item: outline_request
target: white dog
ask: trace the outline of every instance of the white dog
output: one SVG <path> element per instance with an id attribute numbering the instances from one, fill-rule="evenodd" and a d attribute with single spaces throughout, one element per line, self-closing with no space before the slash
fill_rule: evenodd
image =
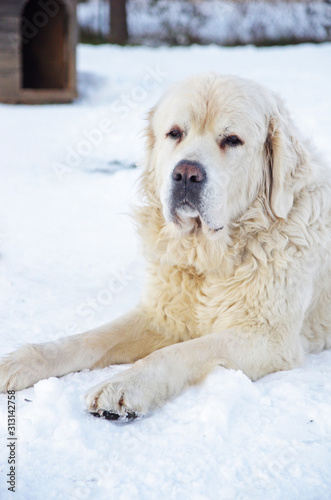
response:
<path id="1" fill-rule="evenodd" d="M 253 380 L 275 371 L 299 367 L 308 352 L 318 352 L 331 346 L 331 270 L 330 266 L 331 204 L 331 172 L 319 159 L 310 143 L 301 139 L 283 104 L 272 92 L 253 82 L 234 77 L 204 74 L 173 87 L 151 112 L 147 137 L 147 158 L 142 180 L 144 204 L 136 213 L 148 261 L 148 281 L 139 305 L 130 313 L 111 323 L 91 331 L 55 342 L 25 346 L 4 358 L 0 365 L 0 390 L 23 389 L 43 378 L 120 363 L 135 363 L 131 368 L 91 389 L 87 396 L 88 411 L 106 418 L 123 420 L 141 416 L 180 392 L 186 385 L 198 382 L 217 366 L 240 369 Z"/>

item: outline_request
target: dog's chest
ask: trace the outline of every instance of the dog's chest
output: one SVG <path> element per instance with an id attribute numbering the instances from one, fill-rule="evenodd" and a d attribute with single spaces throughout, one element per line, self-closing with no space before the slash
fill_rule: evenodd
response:
<path id="1" fill-rule="evenodd" d="M 142 300 L 144 307 L 148 309 L 148 314 L 155 319 L 155 323 L 162 333 L 175 335 L 177 341 L 198 337 L 217 330 L 231 328 L 243 323 L 247 304 L 247 288 L 249 284 L 243 280 L 238 287 L 238 282 L 234 279 L 223 280 L 214 275 L 199 275 L 191 269 L 178 267 L 164 267 L 163 269 L 155 268 L 150 272 L 148 285 Z"/>

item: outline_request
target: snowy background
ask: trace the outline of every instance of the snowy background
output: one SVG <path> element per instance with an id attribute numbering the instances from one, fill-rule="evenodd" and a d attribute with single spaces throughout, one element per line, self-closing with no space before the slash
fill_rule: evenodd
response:
<path id="1" fill-rule="evenodd" d="M 112 46 L 80 46 L 78 50 L 79 99 L 71 105 L 23 106 L 0 105 L 0 165 L 1 171 L 0 230 L 1 329 L 0 354 L 8 352 L 29 341 L 42 342 L 87 329 L 112 319 L 131 308 L 138 300 L 144 277 L 144 266 L 130 213 L 136 197 L 139 163 L 143 155 L 143 134 L 146 112 L 157 100 L 169 83 L 200 71 L 211 70 L 252 78 L 273 88 L 287 101 L 296 121 L 304 132 L 313 138 L 331 164 L 331 105 L 330 80 L 331 44 L 268 49 L 204 47 L 176 48 L 123 48 Z M 52 378 L 16 394 L 18 442 L 17 447 L 17 493 L 7 492 L 7 396 L 0 395 L 0 498 L 21 500 L 70 499 L 165 500 L 331 500 L 331 351 L 309 356 L 304 366 L 293 371 L 272 374 L 253 384 L 240 372 L 218 369 L 201 385 L 190 389 L 146 418 L 126 426 L 89 416 L 85 409 L 84 393 L 90 387 L 126 367 L 111 367 L 93 372 L 85 371 L 58 379 Z"/>
<path id="2" fill-rule="evenodd" d="M 174 44 L 185 45 L 195 42 L 207 44 L 214 43 L 231 45 L 252 43 L 265 45 L 275 43 L 311 41 L 318 42 L 331 40 L 331 1 L 316 0 L 312 1 L 252 0 L 248 1 L 214 0 L 133 0 L 127 0 L 127 17 L 129 37 L 130 42 L 157 45 L 163 42 Z M 109 0 L 88 0 L 78 4 L 78 22 L 85 35 L 98 35 L 107 39 L 110 30 L 109 13 Z"/>

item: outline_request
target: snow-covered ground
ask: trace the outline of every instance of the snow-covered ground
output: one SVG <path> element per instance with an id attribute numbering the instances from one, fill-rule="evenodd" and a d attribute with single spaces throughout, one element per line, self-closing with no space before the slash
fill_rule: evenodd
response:
<path id="1" fill-rule="evenodd" d="M 1 328 L 0 355 L 8 352 L 29 341 L 41 342 L 86 329 L 116 317 L 136 304 L 143 282 L 144 266 L 129 209 L 135 199 L 140 168 L 133 167 L 143 154 L 143 129 L 146 112 L 155 102 L 169 83 L 203 70 L 213 70 L 252 78 L 270 86 L 284 97 L 301 129 L 314 140 L 331 163 L 330 63 L 331 44 L 268 49 L 204 47 L 154 49 L 80 46 L 78 52 L 80 98 L 71 105 L 33 106 L 0 105 L 0 166 L 1 170 L 0 231 Z M 146 418 L 126 426 L 91 417 L 85 410 L 84 393 L 90 387 L 126 367 L 113 367 L 93 372 L 86 371 L 39 382 L 32 388 L 16 393 L 17 439 L 17 482 L 15 495 L 8 491 L 6 481 L 9 472 L 7 438 L 7 396 L 0 395 L 0 498 L 23 500 L 73 499 L 164 500 L 331 500 L 331 351 L 309 356 L 304 366 L 293 371 L 273 374 L 253 384 L 240 372 L 218 369 L 201 385 L 193 387 Z"/>

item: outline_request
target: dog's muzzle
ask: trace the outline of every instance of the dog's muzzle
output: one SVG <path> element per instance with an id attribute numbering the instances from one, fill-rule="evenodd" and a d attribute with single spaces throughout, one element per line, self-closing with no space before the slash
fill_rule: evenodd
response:
<path id="1" fill-rule="evenodd" d="M 207 177 L 205 169 L 197 162 L 186 160 L 182 160 L 177 164 L 172 173 L 171 204 L 172 205 L 171 210 L 174 215 L 177 210 L 185 210 L 189 212 L 199 212 L 199 208 L 201 204 L 202 193 Z"/>

